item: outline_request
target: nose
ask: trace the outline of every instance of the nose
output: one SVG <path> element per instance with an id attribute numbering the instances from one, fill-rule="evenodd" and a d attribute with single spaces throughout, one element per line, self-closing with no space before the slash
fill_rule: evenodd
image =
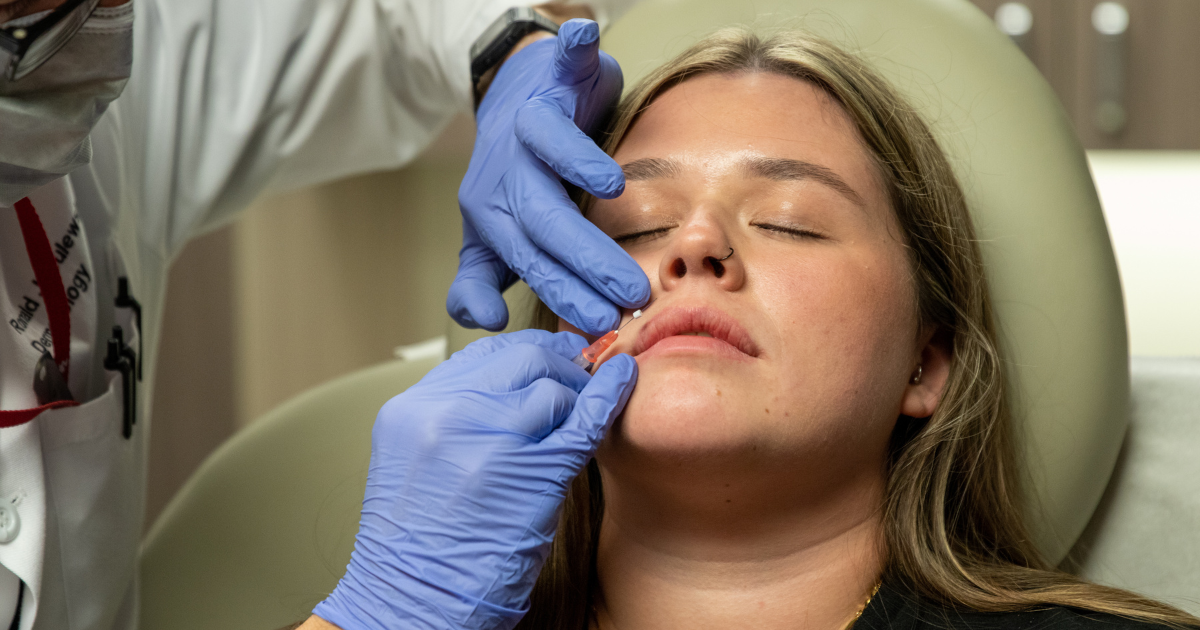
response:
<path id="1" fill-rule="evenodd" d="M 726 233 L 717 225 L 705 222 L 697 222 L 679 228 L 660 263 L 659 276 L 663 289 L 668 291 L 693 281 L 714 282 L 721 290 L 736 291 L 743 286 L 745 275 L 743 260 L 732 246 Z"/>

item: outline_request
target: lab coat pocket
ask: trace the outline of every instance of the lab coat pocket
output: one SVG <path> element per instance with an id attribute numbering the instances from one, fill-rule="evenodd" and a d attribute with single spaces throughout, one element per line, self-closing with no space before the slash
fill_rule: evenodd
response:
<path id="1" fill-rule="evenodd" d="M 102 438 L 109 432 L 121 437 L 124 410 L 122 375 L 118 372 L 106 372 L 108 387 L 102 395 L 82 405 L 51 410 L 42 413 L 41 436 L 44 451 L 53 451 L 77 443 L 89 442 Z"/>
<path id="2" fill-rule="evenodd" d="M 142 394 L 140 385 L 137 381 L 136 363 L 131 363 L 132 368 L 129 374 L 130 383 L 126 383 L 122 372 L 115 370 L 106 371 L 107 388 L 102 395 L 81 405 L 51 411 L 53 419 L 48 418 L 41 423 L 41 437 L 44 451 L 52 451 L 71 444 L 87 442 L 107 437 L 113 433 L 122 438 L 126 411 L 125 388 L 130 387 L 132 411 L 140 411 Z M 129 314 L 118 312 L 117 322 L 128 341 L 122 344 L 128 352 L 135 352 L 139 345 L 140 335 Z M 134 361 L 142 360 L 135 355 Z"/>
<path id="3" fill-rule="evenodd" d="M 71 629 L 112 628 L 131 615 L 135 605 L 134 582 L 138 541 L 144 510 L 145 427 L 139 423 L 128 440 L 122 433 L 124 411 L 123 374 L 109 370 L 107 392 L 84 405 L 48 411 L 40 423 L 46 484 L 57 522 L 57 540 L 47 540 L 47 545 L 58 545 L 54 553 L 60 560 Z"/>

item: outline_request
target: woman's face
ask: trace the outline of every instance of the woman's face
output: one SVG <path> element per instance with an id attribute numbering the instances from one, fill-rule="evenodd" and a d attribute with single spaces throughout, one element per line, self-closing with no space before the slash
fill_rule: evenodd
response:
<path id="1" fill-rule="evenodd" d="M 601 455 L 601 463 L 623 451 L 658 456 L 726 456 L 766 461 L 811 456 L 807 461 L 851 466 L 879 460 L 898 414 L 928 416 L 937 401 L 909 384 L 929 336 L 919 334 L 909 261 L 886 191 L 852 121 L 838 104 L 810 83 L 769 73 L 705 74 L 674 86 L 654 101 L 627 134 L 614 157 L 626 171 L 627 189 L 618 199 L 597 201 L 587 216 L 640 263 L 651 281 L 654 302 L 641 319 L 627 326 L 603 359 L 620 351 L 635 356 L 641 370 L 637 386 Z"/>

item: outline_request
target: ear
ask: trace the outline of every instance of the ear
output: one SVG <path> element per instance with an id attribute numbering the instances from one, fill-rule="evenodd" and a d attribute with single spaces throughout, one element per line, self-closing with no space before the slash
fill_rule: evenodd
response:
<path id="1" fill-rule="evenodd" d="M 926 418 L 933 414 L 940 400 L 949 375 L 949 369 L 952 356 L 950 339 L 935 326 L 923 331 L 919 339 L 916 355 L 918 362 L 912 369 L 902 398 L 901 413 L 914 418 Z"/>

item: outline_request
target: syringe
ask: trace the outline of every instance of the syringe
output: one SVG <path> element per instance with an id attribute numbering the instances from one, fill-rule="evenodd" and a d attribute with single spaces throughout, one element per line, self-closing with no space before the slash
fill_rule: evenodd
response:
<path id="1" fill-rule="evenodd" d="M 591 370 L 598 357 L 606 351 L 617 339 L 620 330 L 633 321 L 641 317 L 645 311 L 653 304 L 653 300 L 643 308 L 633 312 L 631 319 L 627 321 L 616 329 L 608 332 L 586 348 L 571 361 L 585 370 Z"/>

